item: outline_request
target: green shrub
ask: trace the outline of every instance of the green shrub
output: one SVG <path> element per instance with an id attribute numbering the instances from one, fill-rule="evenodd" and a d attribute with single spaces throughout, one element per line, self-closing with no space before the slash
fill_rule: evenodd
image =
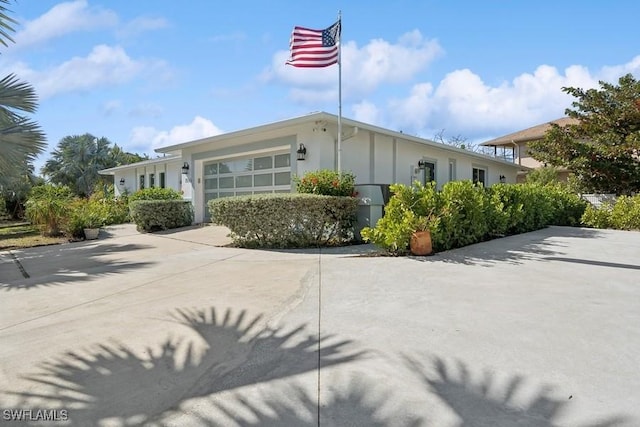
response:
<path id="1" fill-rule="evenodd" d="M 464 181 L 451 181 L 444 185 L 441 194 L 442 208 L 438 214 L 440 221 L 437 233 L 431 238 L 434 250 L 439 251 L 464 246 L 484 240 L 489 233 L 489 223 L 486 210 L 489 200 L 483 187 L 474 184 L 469 180 Z"/>
<path id="2" fill-rule="evenodd" d="M 29 197 L 26 203 L 26 216 L 32 224 L 38 227 L 44 235 L 51 236 L 55 236 L 61 234 L 65 224 L 69 210 L 69 205 L 73 198 L 71 190 L 66 186 L 58 186 L 51 184 L 47 184 L 39 186 L 33 187 L 30 192 Z"/>
<path id="3" fill-rule="evenodd" d="M 170 188 L 165 188 L 153 187 L 151 188 L 145 188 L 137 191 L 128 196 L 128 201 L 131 202 L 141 200 L 183 200 L 182 194 L 177 191 Z"/>
<path id="4" fill-rule="evenodd" d="M 418 225 L 424 218 L 431 219 L 441 211 L 441 198 L 435 187 L 435 183 L 424 185 L 417 182 L 412 186 L 408 186 L 401 184 L 390 185 L 390 190 L 393 195 L 385 208 L 385 214 L 373 228 L 366 227 L 361 230 L 363 240 L 373 243 L 396 255 L 400 255 L 408 253 L 409 244 L 412 233 L 418 229 Z M 437 221 L 429 221 L 428 227 L 432 235 L 432 242 L 440 238 Z"/>
<path id="5" fill-rule="evenodd" d="M 601 228 L 610 228 L 624 230 L 640 230 L 640 194 L 632 197 L 628 196 L 619 196 L 614 204 L 604 203 L 598 208 L 591 205 L 588 206 L 582 217 L 582 223 L 588 227 Z"/>
<path id="6" fill-rule="evenodd" d="M 620 196 L 616 201 L 611 212 L 611 222 L 614 228 L 622 230 L 640 230 L 640 194 L 633 197 L 627 196 Z"/>
<path id="7" fill-rule="evenodd" d="M 559 184 L 545 185 L 545 190 L 551 201 L 553 213 L 550 220 L 550 225 L 567 226 L 579 226 L 583 215 L 587 207 L 588 203 L 577 194 L 570 191 L 566 186 Z"/>
<path id="8" fill-rule="evenodd" d="M 265 195 L 244 196 L 215 199 L 208 202 L 208 206 L 213 222 L 228 227 L 235 244 L 245 247 L 265 247 L 276 248 L 309 247 L 340 244 L 350 239 L 357 207 L 357 199 L 350 197 L 325 196 L 306 194 L 263 194 Z"/>
<path id="9" fill-rule="evenodd" d="M 519 232 L 518 228 L 523 221 L 525 213 L 524 208 L 522 187 L 518 185 L 504 184 L 496 184 L 486 189 L 489 201 L 489 223 L 490 233 L 494 236 L 500 236 L 514 234 Z"/>
<path id="10" fill-rule="evenodd" d="M 609 228 L 613 228 L 611 218 L 611 214 L 612 206 L 606 203 L 597 208 L 589 203 L 586 208 L 584 213 L 581 219 L 582 224 L 588 227 L 604 229 Z"/>
<path id="11" fill-rule="evenodd" d="M 296 177 L 293 178 L 298 193 L 307 194 L 325 195 L 330 196 L 355 196 L 355 177 L 352 173 L 344 172 L 340 173 L 329 169 L 323 169 L 317 171 L 307 172 L 302 178 Z"/>
<path id="12" fill-rule="evenodd" d="M 108 210 L 102 202 L 96 200 L 82 199 L 74 199 L 70 205 L 65 229 L 67 234 L 75 238 L 79 238 L 84 237 L 84 228 L 99 228 L 107 224 Z"/>
<path id="13" fill-rule="evenodd" d="M 423 186 L 417 183 L 410 187 L 396 184 L 391 187 L 393 195 L 385 209 L 385 216 L 379 220 L 374 228 L 365 228 L 360 232 L 364 239 L 384 248 L 392 254 L 403 254 L 408 252 L 410 238 L 420 221 L 428 219 L 434 251 L 440 251 L 464 246 L 499 236 L 522 233 L 542 228 L 548 225 L 577 225 L 586 205 L 577 196 L 570 193 L 563 187 L 556 185 L 522 184 L 497 184 L 486 189 L 476 185 L 469 181 L 453 181 L 446 184 L 441 192 L 437 192 L 434 184 Z"/>
<path id="14" fill-rule="evenodd" d="M 191 202 L 187 200 L 136 200 L 129 203 L 130 215 L 132 221 L 136 224 L 138 231 L 144 231 L 149 232 L 169 229 L 187 226 L 193 224 L 194 215 Z"/>

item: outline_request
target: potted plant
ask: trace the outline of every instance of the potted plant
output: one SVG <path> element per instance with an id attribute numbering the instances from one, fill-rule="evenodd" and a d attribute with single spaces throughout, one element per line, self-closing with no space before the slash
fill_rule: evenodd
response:
<path id="1" fill-rule="evenodd" d="M 82 228 L 86 240 L 94 240 L 98 238 L 100 228 L 104 222 L 98 206 L 94 203 L 88 202 L 78 207 L 77 216 L 78 225 Z"/>
<path id="2" fill-rule="evenodd" d="M 428 216 L 418 216 L 414 218 L 413 225 L 414 230 L 411 235 L 410 242 L 410 250 L 412 254 L 422 256 L 431 254 L 433 250 L 432 248 L 432 244 L 430 228 L 433 222 L 436 220 L 432 214 Z"/>

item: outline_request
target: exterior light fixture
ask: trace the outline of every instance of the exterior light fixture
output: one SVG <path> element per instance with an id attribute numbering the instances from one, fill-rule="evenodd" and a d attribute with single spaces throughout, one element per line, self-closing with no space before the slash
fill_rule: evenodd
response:
<path id="1" fill-rule="evenodd" d="M 120 179 L 119 184 L 122 186 L 126 185 L 125 184 L 125 179 L 124 177 Z"/>
<path id="2" fill-rule="evenodd" d="M 418 165 L 419 169 L 424 170 L 426 167 L 427 162 L 423 160 L 419 160 L 418 163 Z"/>
<path id="3" fill-rule="evenodd" d="M 297 152 L 297 160 L 300 161 L 304 161 L 306 158 L 307 149 L 306 148 L 304 145 L 305 144 L 300 144 L 298 149 Z"/>
<path id="4" fill-rule="evenodd" d="M 182 173 L 182 174 L 187 175 L 189 172 L 189 164 L 186 162 L 185 161 L 181 169 Z"/>
<path id="5" fill-rule="evenodd" d="M 499 178 L 500 183 L 505 183 L 506 181 L 506 177 L 504 175 L 500 175 Z"/>

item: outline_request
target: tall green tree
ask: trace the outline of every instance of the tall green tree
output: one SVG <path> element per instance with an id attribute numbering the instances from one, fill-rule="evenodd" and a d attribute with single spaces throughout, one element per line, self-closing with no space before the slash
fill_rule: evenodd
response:
<path id="1" fill-rule="evenodd" d="M 0 177 L 12 176 L 20 173 L 21 168 L 25 161 L 31 162 L 46 148 L 46 139 L 38 124 L 23 113 L 34 113 L 37 108 L 37 96 L 32 86 L 25 82 L 21 82 L 13 73 L 0 80 Z M 14 31 L 13 26 L 18 23 L 7 15 L 8 10 L 6 6 L 11 0 L 0 0 L 0 44 L 8 47 L 8 42 L 14 42 L 9 33 Z"/>
<path id="2" fill-rule="evenodd" d="M 128 164 L 147 159 L 145 157 L 123 151 L 118 145 L 114 145 L 105 137 L 98 138 L 88 132 L 82 135 L 67 136 L 61 139 L 52 154 L 50 159 L 46 161 L 41 171 L 48 181 L 56 184 L 68 186 L 76 194 L 83 197 L 91 195 L 96 184 L 107 178 L 98 175 L 100 170 L 125 164 Z"/>
<path id="3" fill-rule="evenodd" d="M 561 127 L 554 124 L 547 132 L 543 140 L 532 142 L 528 148 L 533 158 L 550 165 L 565 167 L 571 171 L 582 186 L 590 191 L 607 193 L 626 194 L 640 191 L 640 83 L 630 73 L 619 79 L 617 85 L 601 81 L 598 89 L 585 89 L 564 86 L 563 91 L 577 98 L 565 112 L 568 116 L 579 120 L 578 124 Z"/>

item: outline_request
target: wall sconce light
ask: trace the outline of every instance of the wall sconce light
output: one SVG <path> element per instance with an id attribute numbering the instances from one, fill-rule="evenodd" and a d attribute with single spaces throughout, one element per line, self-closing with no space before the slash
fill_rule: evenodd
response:
<path id="1" fill-rule="evenodd" d="M 426 168 L 426 164 L 427 162 L 423 160 L 419 160 L 418 163 L 418 165 L 419 169 L 424 170 Z"/>
<path id="2" fill-rule="evenodd" d="M 304 161 L 306 158 L 307 149 L 306 148 L 304 145 L 305 144 L 300 144 L 298 149 L 297 152 L 297 160 L 300 161 Z"/>
<path id="3" fill-rule="evenodd" d="M 182 173 L 182 174 L 187 175 L 189 171 L 189 164 L 186 162 L 185 161 L 181 169 Z"/>
<path id="4" fill-rule="evenodd" d="M 120 186 L 124 186 L 125 184 L 125 178 L 121 178 L 119 182 Z"/>
<path id="5" fill-rule="evenodd" d="M 500 175 L 499 178 L 500 183 L 505 183 L 506 181 L 506 177 L 504 175 Z"/>

